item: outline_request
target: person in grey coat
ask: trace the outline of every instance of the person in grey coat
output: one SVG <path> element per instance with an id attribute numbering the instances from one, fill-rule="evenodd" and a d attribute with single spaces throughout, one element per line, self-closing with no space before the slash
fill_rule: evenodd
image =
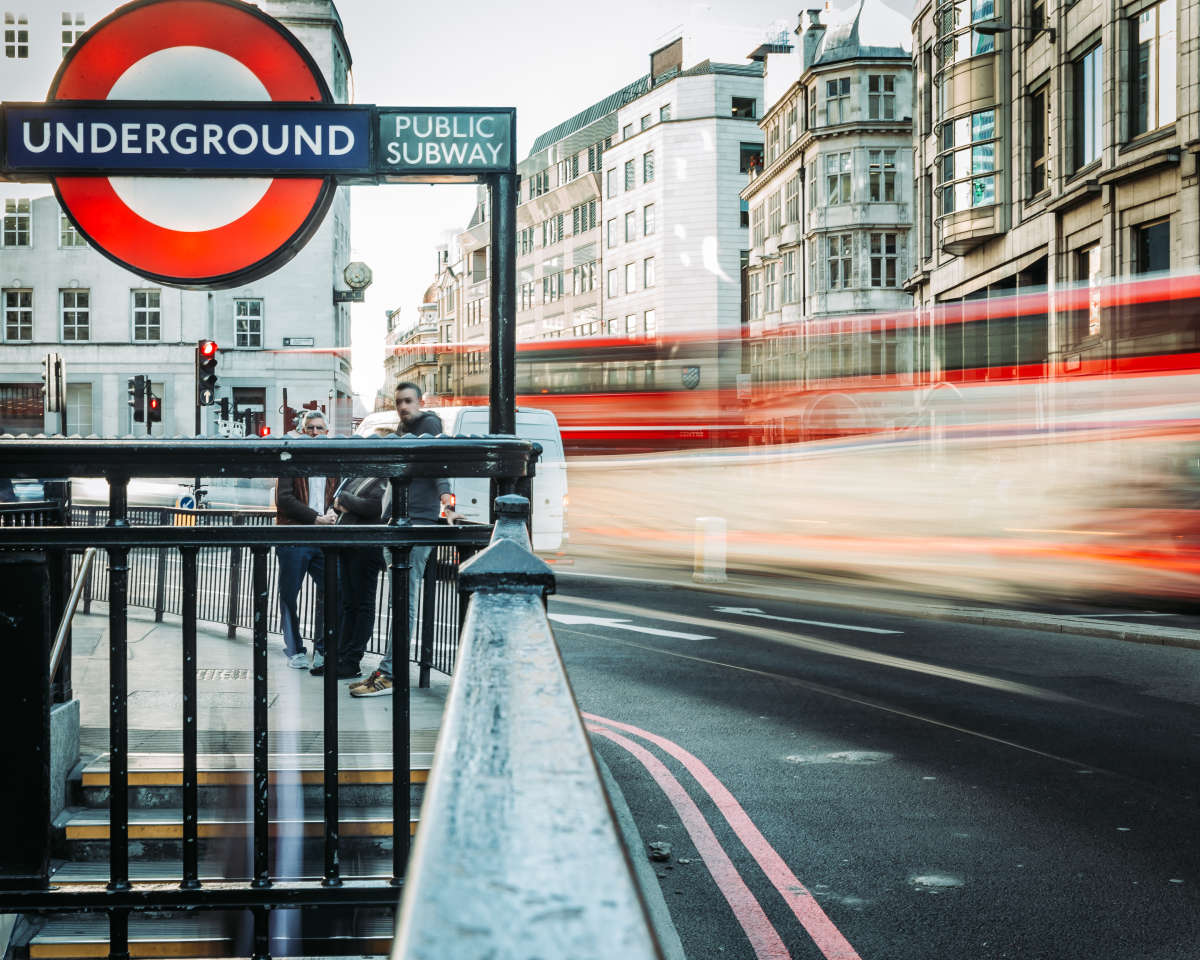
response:
<path id="1" fill-rule="evenodd" d="M 409 521 L 416 524 L 436 524 L 444 508 L 447 522 L 452 524 L 459 516 L 452 508 L 454 502 L 448 479 L 420 477 L 412 479 L 409 489 Z M 395 435 L 437 435 L 443 433 L 443 424 L 435 412 L 420 409 L 421 388 L 412 382 L 400 382 L 395 389 L 395 404 L 399 417 L 399 424 Z M 392 694 L 393 650 L 389 636 L 385 655 L 377 670 L 360 683 L 351 686 L 350 694 L 355 697 L 384 696 Z M 433 546 L 417 546 L 412 548 L 410 556 L 409 585 L 410 608 L 409 623 L 410 642 L 416 626 L 419 591 Z M 386 518 L 390 512 L 390 486 L 382 493 L 381 514 Z"/>

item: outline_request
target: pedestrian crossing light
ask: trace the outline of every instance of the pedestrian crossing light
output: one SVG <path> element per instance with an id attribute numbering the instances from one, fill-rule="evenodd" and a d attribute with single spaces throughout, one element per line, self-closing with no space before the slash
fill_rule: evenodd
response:
<path id="1" fill-rule="evenodd" d="M 218 357 L 218 345 L 215 341 L 208 339 L 202 339 L 197 342 L 195 362 L 196 402 L 198 406 L 207 406 L 214 403 L 217 386 L 217 376 L 216 369 Z"/>
<path id="2" fill-rule="evenodd" d="M 257 433 L 259 437 L 266 437 L 270 435 L 271 431 L 270 426 L 263 424 L 258 427 Z"/>
<path id="3" fill-rule="evenodd" d="M 139 423 L 145 422 L 145 411 L 146 379 L 144 375 L 138 375 L 128 380 L 128 392 L 129 396 L 128 403 L 133 412 L 133 421 Z"/>
<path id="4" fill-rule="evenodd" d="M 149 423 L 156 423 L 162 421 L 162 400 L 151 392 L 147 398 L 147 412 Z"/>

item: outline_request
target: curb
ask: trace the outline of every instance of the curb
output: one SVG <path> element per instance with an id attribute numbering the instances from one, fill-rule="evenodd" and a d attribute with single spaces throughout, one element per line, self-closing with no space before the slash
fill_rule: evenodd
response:
<path id="1" fill-rule="evenodd" d="M 1166 628 L 1120 622 L 1108 624 L 1078 616 L 1056 615 L 1010 610 L 952 606 L 906 601 L 884 595 L 868 593 L 856 594 L 852 597 L 839 597 L 833 592 L 820 592 L 793 587 L 767 588 L 750 583 L 733 581 L 721 584 L 622 576 L 577 570 L 556 570 L 556 577 L 567 578 L 615 580 L 672 588 L 684 588 L 726 595 L 776 600 L 788 599 L 825 606 L 856 609 L 867 609 L 924 619 L 992 626 L 1004 626 L 1072 635 L 1089 636 L 1138 643 L 1200 650 L 1200 630 Z"/>
<path id="2" fill-rule="evenodd" d="M 664 960 L 688 960 L 653 869 L 645 855 L 646 847 L 622 792 L 604 759 L 593 747 L 592 753 L 633 870 L 635 879 Z"/>

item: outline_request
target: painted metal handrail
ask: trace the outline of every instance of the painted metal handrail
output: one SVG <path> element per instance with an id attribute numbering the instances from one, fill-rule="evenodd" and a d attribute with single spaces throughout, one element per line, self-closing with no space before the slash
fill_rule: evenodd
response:
<path id="1" fill-rule="evenodd" d="M 62 614 L 54 641 L 50 661 L 49 678 L 51 685 L 57 674 L 73 617 L 83 593 L 94 561 L 98 552 L 98 548 L 90 547 L 85 551 L 68 600 Z"/>

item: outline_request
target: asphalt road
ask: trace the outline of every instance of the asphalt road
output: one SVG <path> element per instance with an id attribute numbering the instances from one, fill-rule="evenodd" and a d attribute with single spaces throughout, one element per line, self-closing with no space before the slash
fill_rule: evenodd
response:
<path id="1" fill-rule="evenodd" d="M 1200 929 L 1200 651 L 1046 632 L 907 618 L 880 612 L 755 599 L 751 603 L 691 588 L 567 575 L 549 606 L 564 661 L 597 750 L 613 770 L 645 841 L 671 843 L 670 859 L 653 863 L 665 900 L 690 960 L 717 958 L 1141 958 L 1195 960 Z"/>

